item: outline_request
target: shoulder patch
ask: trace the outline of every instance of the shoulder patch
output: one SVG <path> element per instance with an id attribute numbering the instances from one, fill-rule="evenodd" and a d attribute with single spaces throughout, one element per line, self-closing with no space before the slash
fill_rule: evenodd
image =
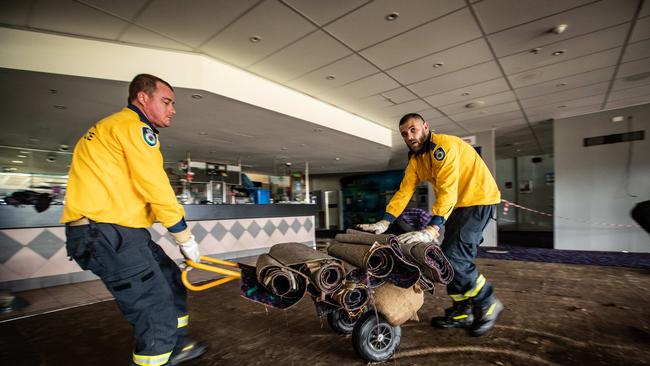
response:
<path id="1" fill-rule="evenodd" d="M 145 143 L 150 146 L 156 146 L 157 142 L 157 136 L 152 129 L 146 126 L 142 126 L 142 136 Z"/>
<path id="2" fill-rule="evenodd" d="M 438 147 L 434 152 L 434 158 L 439 161 L 441 161 L 445 158 L 446 154 L 443 148 L 442 147 Z"/>

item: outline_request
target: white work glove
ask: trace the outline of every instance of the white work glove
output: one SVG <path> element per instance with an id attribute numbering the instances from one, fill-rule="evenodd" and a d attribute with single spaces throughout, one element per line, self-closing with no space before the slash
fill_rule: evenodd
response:
<path id="1" fill-rule="evenodd" d="M 191 235 L 190 240 L 183 243 L 178 243 L 181 252 L 184 257 L 189 260 L 196 262 L 200 262 L 200 254 L 198 244 L 195 240 L 194 235 Z"/>
<path id="2" fill-rule="evenodd" d="M 381 234 L 385 232 L 387 230 L 390 223 L 386 220 L 382 220 L 378 222 L 373 224 L 361 224 L 357 225 L 357 228 L 363 231 L 375 233 L 373 234 Z"/>
<path id="3" fill-rule="evenodd" d="M 398 236 L 398 240 L 399 244 L 409 244 L 419 242 L 428 243 L 433 242 L 438 244 L 439 232 L 439 227 L 434 225 L 432 226 L 427 226 L 424 230 L 418 231 L 409 232 Z"/>

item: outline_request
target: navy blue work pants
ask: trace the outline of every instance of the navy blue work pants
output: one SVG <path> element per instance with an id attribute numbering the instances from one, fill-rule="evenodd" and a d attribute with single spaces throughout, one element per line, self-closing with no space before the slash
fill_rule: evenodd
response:
<path id="1" fill-rule="evenodd" d="M 167 256 L 160 246 L 153 242 L 147 228 L 130 228 L 117 225 L 91 222 L 91 225 L 71 226 L 66 227 L 67 245 L 68 255 L 78 263 L 82 269 L 91 271 L 101 279 L 115 299 L 119 308 L 129 323 L 134 327 L 135 346 L 134 355 L 155 356 L 164 355 L 183 345 L 188 336 L 187 321 L 186 291 L 181 281 L 180 270 L 174 261 Z"/>
<path id="2" fill-rule="evenodd" d="M 484 205 L 480 206 L 460 207 L 454 209 L 445 225 L 444 237 L 441 247 L 444 253 L 454 268 L 454 278 L 447 286 L 448 295 L 456 302 L 461 301 L 472 300 L 473 304 L 483 307 L 490 305 L 493 291 L 491 283 L 477 271 L 475 263 L 478 247 L 483 241 L 483 232 L 489 221 L 496 214 L 496 205 Z"/>

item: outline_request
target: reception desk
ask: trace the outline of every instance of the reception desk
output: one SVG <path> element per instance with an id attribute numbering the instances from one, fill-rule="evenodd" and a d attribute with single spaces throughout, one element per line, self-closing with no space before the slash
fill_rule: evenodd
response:
<path id="1" fill-rule="evenodd" d="M 314 216 L 317 211 L 316 205 L 296 204 L 276 204 L 274 205 L 185 205 L 186 220 L 200 247 L 201 254 L 224 259 L 230 259 L 266 253 L 272 245 L 284 242 L 299 242 L 315 247 L 315 233 Z M 53 286 L 96 279 L 94 275 L 88 271 L 82 271 L 75 262 L 68 259 L 65 247 L 65 228 L 58 223 L 63 206 L 53 206 L 41 213 L 37 213 L 33 207 L 27 205 L 22 207 L 0 206 L 0 289 L 14 291 Z M 161 246 L 170 257 L 178 261 L 182 260 L 179 250 L 163 226 L 157 223 L 149 229 L 153 240 Z"/>

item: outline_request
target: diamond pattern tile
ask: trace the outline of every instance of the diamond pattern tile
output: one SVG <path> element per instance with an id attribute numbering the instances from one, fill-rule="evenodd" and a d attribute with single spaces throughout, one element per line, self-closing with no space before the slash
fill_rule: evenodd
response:
<path id="1" fill-rule="evenodd" d="M 31 241 L 27 246 L 35 252 L 47 259 L 53 256 L 58 250 L 62 248 L 65 244 L 61 239 L 47 230 L 45 230 Z"/>
<path id="2" fill-rule="evenodd" d="M 307 218 L 304 223 L 303 225 L 307 232 L 310 232 L 313 226 L 313 224 L 311 218 Z"/>
<path id="3" fill-rule="evenodd" d="M 202 223 L 198 223 L 191 229 L 192 233 L 195 237 L 196 242 L 199 243 L 205 238 L 208 233 L 205 229 L 201 224 Z"/>
<path id="4" fill-rule="evenodd" d="M 227 233 L 228 232 L 225 228 L 221 223 L 217 223 L 210 232 L 214 238 L 215 238 L 219 241 L 221 241 Z"/>
<path id="5" fill-rule="evenodd" d="M 268 236 L 270 237 L 276 229 L 276 227 L 272 222 L 271 220 L 268 220 L 264 226 L 263 229 Z"/>
<path id="6" fill-rule="evenodd" d="M 237 222 L 231 227 L 230 232 L 236 239 L 240 239 L 243 234 L 246 230 L 239 222 Z"/>
<path id="7" fill-rule="evenodd" d="M 277 227 L 278 229 L 283 235 L 286 234 L 286 233 L 289 228 L 289 226 L 285 220 L 283 219 Z"/>
<path id="8" fill-rule="evenodd" d="M 296 233 L 298 233 L 300 230 L 302 226 L 298 220 L 297 218 L 295 219 L 294 219 L 291 225 L 292 230 Z"/>
<path id="9" fill-rule="evenodd" d="M 256 238 L 259 233 L 262 229 L 257 223 L 256 221 L 252 221 L 252 223 L 248 226 L 247 230 L 251 235 L 254 238 Z"/>
<path id="10" fill-rule="evenodd" d="M 0 233 L 0 264 L 3 264 L 17 253 L 23 246 L 18 242 L 1 232 Z"/>

